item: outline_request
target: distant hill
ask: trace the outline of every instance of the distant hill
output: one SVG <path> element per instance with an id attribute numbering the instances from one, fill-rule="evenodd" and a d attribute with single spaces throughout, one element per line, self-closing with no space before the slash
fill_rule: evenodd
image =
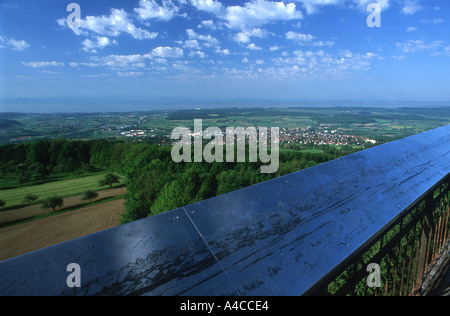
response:
<path id="1" fill-rule="evenodd" d="M 21 125 L 22 124 L 17 121 L 8 119 L 0 119 L 0 129 L 12 128 L 17 127 Z"/>

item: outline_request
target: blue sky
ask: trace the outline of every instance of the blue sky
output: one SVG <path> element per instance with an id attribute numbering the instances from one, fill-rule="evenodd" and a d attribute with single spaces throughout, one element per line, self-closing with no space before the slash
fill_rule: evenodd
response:
<path id="1" fill-rule="evenodd" d="M 379 0 L 381 27 L 369 28 L 366 22 L 369 13 L 366 7 L 377 0 L 302 0 L 280 1 L 258 0 L 241 1 L 195 0 L 76 0 L 80 8 L 80 21 L 68 20 L 70 13 L 65 9 L 71 1 L 29 0 L 0 0 L 0 111 L 35 111 L 125 110 L 142 109 L 142 104 L 197 102 L 225 102 L 237 100 L 259 101 L 346 100 L 415 101 L 450 101 L 450 2 L 446 0 Z M 78 22 L 75 27 L 67 23 Z"/>

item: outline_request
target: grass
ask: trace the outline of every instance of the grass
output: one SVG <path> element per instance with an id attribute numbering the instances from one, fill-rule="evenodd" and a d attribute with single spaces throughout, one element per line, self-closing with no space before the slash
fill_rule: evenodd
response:
<path id="1" fill-rule="evenodd" d="M 0 198 L 6 202 L 4 209 L 8 208 L 9 209 L 16 206 L 23 206 L 25 202 L 23 202 L 25 195 L 30 193 L 38 196 L 38 200 L 34 202 L 37 203 L 41 202 L 45 199 L 57 195 L 61 197 L 66 197 L 78 195 L 90 190 L 97 191 L 97 190 L 109 188 L 109 186 L 100 187 L 99 181 L 103 179 L 108 172 L 104 172 L 104 173 L 93 175 L 72 179 L 51 182 L 38 185 L 28 186 L 17 188 L 4 190 L 0 190 Z M 125 180 L 119 177 L 121 184 Z"/>
<path id="2" fill-rule="evenodd" d="M 8 188 L 17 186 L 17 175 L 13 174 L 2 174 L 0 177 L 0 188 Z"/>
<path id="3" fill-rule="evenodd" d="M 100 174 L 105 174 L 106 170 L 98 169 L 99 170 L 87 173 L 82 173 L 80 176 L 73 172 L 63 173 L 56 173 L 50 175 L 44 179 L 35 180 L 31 180 L 25 181 L 22 185 L 18 181 L 18 175 L 15 173 L 2 173 L 0 176 L 0 190 L 12 189 L 17 188 L 28 186 L 32 186 L 56 181 L 73 179 L 78 178 L 85 176 L 88 176 Z"/>

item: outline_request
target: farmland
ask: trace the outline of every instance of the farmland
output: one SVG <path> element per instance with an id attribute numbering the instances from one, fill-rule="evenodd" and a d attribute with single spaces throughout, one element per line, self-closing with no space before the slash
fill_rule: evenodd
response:
<path id="1" fill-rule="evenodd" d="M 338 103 L 339 106 L 314 106 L 310 103 L 305 107 L 294 104 L 290 107 L 250 106 L 242 107 L 213 108 L 209 106 L 204 108 L 194 107 L 187 109 L 160 110 L 133 112 L 95 113 L 0 113 L 0 143 L 13 143 L 62 138 L 69 139 L 109 139 L 156 143 L 162 145 L 170 143 L 170 132 L 177 126 L 193 127 L 193 119 L 202 119 L 204 128 L 215 125 L 220 128 L 242 126 L 255 126 L 278 127 L 282 129 L 311 128 L 318 132 L 332 129 L 345 134 L 367 137 L 382 142 L 398 139 L 447 124 L 450 120 L 450 108 L 448 104 L 422 105 L 398 104 L 394 107 L 384 107 L 375 105 L 350 106 L 346 103 Z"/>
<path id="2" fill-rule="evenodd" d="M 0 212 L 0 228 L 28 221 L 39 219 L 43 217 L 57 215 L 69 211 L 76 210 L 87 205 L 92 205 L 95 203 L 100 203 L 106 200 L 119 196 L 123 196 L 126 192 L 126 187 L 120 187 L 118 188 L 109 189 L 98 191 L 99 196 L 91 202 L 81 200 L 81 195 L 77 195 L 64 198 L 64 206 L 56 212 L 48 209 L 44 209 L 41 207 L 41 203 L 34 204 L 16 209 L 11 209 Z"/>
<path id="3" fill-rule="evenodd" d="M 70 179 L 0 191 L 5 200 L 12 204 L 22 204 L 23 194 L 30 193 L 38 195 L 43 199 L 57 194 L 64 197 L 64 206 L 56 212 L 41 207 L 40 201 L 32 205 L 5 210 L 0 212 L 0 261 L 9 258 L 58 243 L 113 227 L 119 225 L 120 216 L 125 210 L 123 197 L 127 189 L 121 184 L 113 188 L 106 189 L 99 186 L 99 181 L 104 178 L 105 172 L 76 179 Z M 98 196 L 91 202 L 81 200 L 81 193 L 87 190 L 97 190 Z"/>
<path id="4" fill-rule="evenodd" d="M 38 196 L 37 203 L 47 198 L 57 195 L 63 197 L 68 197 L 78 195 L 88 190 L 98 191 L 98 190 L 106 188 L 99 185 L 99 181 L 105 177 L 106 172 L 102 172 L 97 174 L 83 177 L 59 181 L 55 181 L 37 185 L 20 187 L 12 189 L 0 190 L 0 199 L 4 200 L 9 208 L 22 205 L 24 204 L 23 200 L 25 195 L 30 194 Z"/>
<path id="5" fill-rule="evenodd" d="M 73 211 L 29 222 L 0 229 L 0 260 L 4 260 L 19 255 L 72 239 L 113 227 L 118 225 L 118 221 L 124 210 L 124 199 L 118 199 L 111 201 L 102 203 L 101 206 L 96 205 L 83 208 Z"/>

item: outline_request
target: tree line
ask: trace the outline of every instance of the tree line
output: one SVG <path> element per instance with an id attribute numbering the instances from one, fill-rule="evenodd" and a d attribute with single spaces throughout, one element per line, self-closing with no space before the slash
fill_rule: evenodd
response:
<path id="1" fill-rule="evenodd" d="M 54 174 L 91 172 L 95 169 L 91 163 L 91 152 L 93 143 L 89 141 L 71 141 L 63 139 L 52 140 L 42 140 L 32 143 L 10 144 L 0 146 L 0 173 L 5 174 L 15 174 L 17 178 L 17 184 L 21 185 L 26 183 L 30 184 L 44 180 Z"/>

